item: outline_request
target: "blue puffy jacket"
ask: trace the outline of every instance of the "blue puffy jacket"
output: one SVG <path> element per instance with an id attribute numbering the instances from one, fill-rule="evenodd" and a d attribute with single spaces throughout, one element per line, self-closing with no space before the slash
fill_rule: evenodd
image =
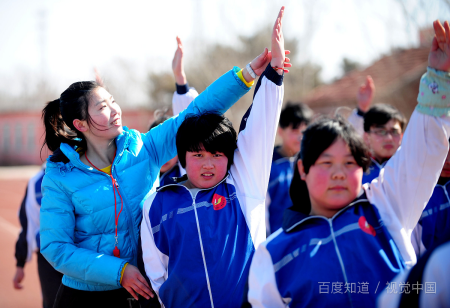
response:
<path id="1" fill-rule="evenodd" d="M 175 142 L 176 133 L 186 114 L 210 111 L 224 112 L 250 89 L 236 75 L 237 67 L 222 76 L 193 101 L 186 110 L 144 134 L 126 128 L 115 140 L 117 148 L 116 157 L 112 165 L 111 171 L 118 184 L 123 203 L 123 209 L 118 222 L 118 247 L 120 251 L 120 258 L 114 257 L 113 252 L 115 242 L 114 221 L 114 197 L 110 176 L 82 163 L 77 152 L 69 145 L 62 143 L 60 149 L 67 158 L 68 162 L 52 162 L 56 159 L 48 159 L 46 174 L 42 183 L 43 193 L 41 212 L 41 252 L 54 268 L 64 274 L 62 282 L 66 286 L 80 290 L 101 291 L 117 289 L 121 287 L 120 282 L 121 272 L 126 262 L 137 265 L 137 248 L 140 225 L 142 218 L 142 204 L 148 196 L 153 184 L 157 178 L 162 165 L 177 154 Z M 120 198 L 117 205 L 120 209 Z"/>

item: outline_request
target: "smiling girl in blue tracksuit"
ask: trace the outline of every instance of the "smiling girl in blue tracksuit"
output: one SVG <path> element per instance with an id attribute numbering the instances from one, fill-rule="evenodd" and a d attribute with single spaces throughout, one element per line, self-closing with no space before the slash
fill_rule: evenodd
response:
<path id="1" fill-rule="evenodd" d="M 296 169 L 290 192 L 294 205 L 280 230 L 273 234 L 257 249 L 250 269 L 248 298 L 253 307 L 374 307 L 377 295 L 383 291 L 395 275 L 417 261 L 411 242 L 411 232 L 417 223 L 438 179 L 449 147 L 450 123 L 450 111 L 448 99 L 450 95 L 450 38 L 445 52 L 438 48 L 435 37 L 430 55 L 428 72 L 422 77 L 417 107 L 412 116 L 403 140 L 402 146 L 381 171 L 378 179 L 369 184 L 361 185 L 363 170 L 368 166 L 369 158 L 360 138 L 347 122 L 337 119 L 323 119 L 310 125 L 304 133 L 301 149 L 296 165 Z"/>
<path id="2" fill-rule="evenodd" d="M 237 75 L 235 68 L 222 76 L 193 101 L 186 110 L 145 134 L 123 127 L 121 121 L 121 111 L 111 94 L 94 82 L 80 82 L 72 84 L 58 99 L 49 103 L 42 112 L 46 131 L 46 145 L 55 153 L 48 159 L 46 173 L 42 185 L 43 197 L 41 211 L 41 252 L 54 268 L 64 274 L 55 307 L 88 307 L 102 304 L 128 307 L 128 291 L 137 299 L 136 292 L 148 298 L 151 292 L 145 280 L 136 267 L 140 223 L 142 219 L 142 205 L 148 195 L 162 165 L 176 155 L 175 134 L 187 113 L 199 113 L 209 111 L 224 112 L 250 89 Z"/>

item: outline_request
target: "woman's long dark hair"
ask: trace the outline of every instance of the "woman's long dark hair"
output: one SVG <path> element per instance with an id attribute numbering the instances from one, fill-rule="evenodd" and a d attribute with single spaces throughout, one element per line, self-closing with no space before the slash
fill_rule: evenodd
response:
<path id="1" fill-rule="evenodd" d="M 52 101 L 48 103 L 42 112 L 42 117 L 45 127 L 45 140 L 43 146 L 47 146 L 53 153 L 59 148 L 61 143 L 66 143 L 72 146 L 77 146 L 86 149 L 86 140 L 83 134 L 74 127 L 73 120 L 77 119 L 82 120 L 91 121 L 88 111 L 89 103 L 89 97 L 93 90 L 101 86 L 93 81 L 75 82 L 61 94 L 60 98 Z"/>
<path id="2" fill-rule="evenodd" d="M 340 116 L 333 118 L 323 117 L 310 124 L 304 132 L 301 144 L 301 150 L 297 155 L 295 162 L 294 173 L 290 188 L 290 196 L 294 205 L 293 209 L 308 215 L 311 210 L 311 206 L 309 194 L 306 182 L 301 179 L 298 168 L 297 161 L 301 158 L 305 173 L 308 174 L 311 166 L 315 164 L 320 155 L 339 138 L 342 138 L 347 144 L 357 164 L 366 171 L 370 164 L 370 158 L 368 150 L 362 139 L 348 122 Z"/>

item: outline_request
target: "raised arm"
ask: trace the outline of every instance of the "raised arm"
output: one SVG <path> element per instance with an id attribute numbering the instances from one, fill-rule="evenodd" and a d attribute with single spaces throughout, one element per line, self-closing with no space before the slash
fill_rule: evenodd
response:
<path id="1" fill-rule="evenodd" d="M 189 88 L 189 87 L 184 69 L 184 49 L 180 38 L 177 35 L 177 49 L 174 56 L 172 63 L 172 68 L 174 76 L 176 83 L 176 90 L 174 93 L 172 101 L 172 108 L 174 116 L 178 115 L 182 111 L 187 108 L 192 101 L 199 95 L 197 91 L 193 88 Z"/>
<path id="2" fill-rule="evenodd" d="M 224 113 L 247 92 L 251 89 L 245 85 L 237 76 L 238 68 L 234 69 L 226 73 L 219 78 L 197 97 L 194 100 L 189 106 L 176 117 L 167 120 L 163 123 L 146 133 L 141 135 L 145 148 L 151 155 L 152 159 L 151 163 L 159 169 L 163 164 L 172 158 L 177 155 L 175 141 L 175 137 L 178 129 L 187 114 L 196 114 L 210 111 L 215 112 Z"/>
<path id="3" fill-rule="evenodd" d="M 356 130 L 361 137 L 363 136 L 364 132 L 364 115 L 370 108 L 373 98 L 375 90 L 375 86 L 372 78 L 369 74 L 367 77 L 366 75 L 366 80 L 365 84 L 361 85 L 356 95 L 357 99 L 357 109 L 354 109 L 351 115 L 349 116 L 348 120 Z"/>
<path id="4" fill-rule="evenodd" d="M 450 94 L 450 34 L 448 22 L 445 23 L 446 36 L 445 49 L 440 49 L 435 36 L 429 56 L 429 66 L 427 72 L 421 79 L 417 106 L 411 118 L 407 129 L 403 138 L 402 145 L 380 173 L 379 179 L 365 187 L 369 201 L 377 206 L 386 226 L 397 243 L 402 242 L 409 237 L 430 197 L 436 184 L 448 152 L 450 131 L 450 106 L 449 102 Z M 399 246 L 405 260 L 415 260 L 414 251 L 409 242 Z"/>
<path id="5" fill-rule="evenodd" d="M 265 238 L 264 220 L 264 205 L 270 173 L 274 142 L 283 100 L 283 70 L 285 59 L 284 43 L 281 28 L 281 20 L 284 10 L 284 6 L 280 11 L 272 33 L 272 49 L 270 63 L 260 77 L 255 88 L 253 103 L 245 114 L 241 124 L 237 143 L 238 147 L 234 155 L 234 162 L 230 170 L 243 201 L 241 206 L 249 227 L 255 246 L 259 245 Z M 281 69 L 272 68 L 277 67 Z"/>

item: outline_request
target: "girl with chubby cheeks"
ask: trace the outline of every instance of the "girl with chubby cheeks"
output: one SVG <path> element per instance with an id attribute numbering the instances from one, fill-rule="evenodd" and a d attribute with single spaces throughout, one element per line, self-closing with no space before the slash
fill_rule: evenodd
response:
<path id="1" fill-rule="evenodd" d="M 282 227 L 258 247 L 250 267 L 248 301 L 255 307 L 375 307 L 377 296 L 385 291 L 386 283 L 392 280 L 395 275 L 417 263 L 411 240 L 411 233 L 420 218 L 437 182 L 449 149 L 450 119 L 450 108 L 445 98 L 450 96 L 450 36 L 448 23 L 446 23 L 443 41 L 435 37 L 430 53 L 428 72 L 422 76 L 417 105 L 403 139 L 402 146 L 384 167 L 376 181 L 361 185 L 362 176 L 370 161 L 368 153 L 362 141 L 350 124 L 339 118 L 323 118 L 309 125 L 304 134 L 290 191 L 290 195 L 294 205 L 286 211 Z"/>

